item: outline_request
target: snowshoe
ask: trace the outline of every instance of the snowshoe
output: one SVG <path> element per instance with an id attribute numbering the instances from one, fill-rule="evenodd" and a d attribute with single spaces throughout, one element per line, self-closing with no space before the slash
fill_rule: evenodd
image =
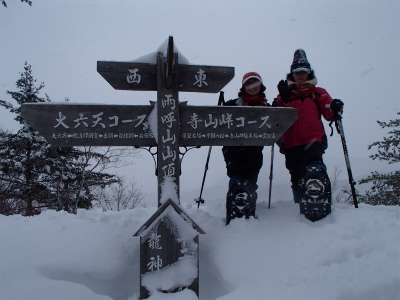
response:
<path id="1" fill-rule="evenodd" d="M 303 173 L 299 181 L 300 203 L 300 213 L 305 215 L 307 219 L 313 222 L 317 221 L 325 217 L 331 213 L 331 183 L 322 162 L 318 164 L 310 164 L 306 166 L 306 170 Z"/>
<path id="2" fill-rule="evenodd" d="M 251 216 L 255 217 L 255 213 L 256 205 L 257 194 L 254 189 L 251 183 L 245 179 L 241 179 L 234 182 L 231 186 L 227 194 L 226 207 L 226 225 L 228 225 L 232 219 L 237 218 L 242 218 L 244 215 L 246 219 Z"/>

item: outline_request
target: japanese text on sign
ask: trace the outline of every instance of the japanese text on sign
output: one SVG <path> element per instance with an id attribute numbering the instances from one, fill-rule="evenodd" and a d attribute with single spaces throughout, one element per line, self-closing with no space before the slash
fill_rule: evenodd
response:
<path id="1" fill-rule="evenodd" d="M 256 124 L 260 124 L 258 128 L 266 127 L 270 129 L 272 127 L 267 123 L 269 116 L 260 117 L 260 120 L 256 120 L 252 119 L 247 120 L 246 117 L 241 116 L 233 119 L 232 114 L 226 113 L 220 114 L 219 116 L 215 116 L 212 114 L 208 114 L 208 118 L 203 120 L 199 118 L 199 116 L 194 112 L 190 118 L 190 122 L 187 123 L 194 129 L 197 129 L 202 123 L 205 128 L 211 127 L 216 128 L 220 126 L 225 126 L 229 129 L 232 127 L 245 127 L 247 123 L 249 125 Z"/>
<path id="2" fill-rule="evenodd" d="M 160 239 L 161 235 L 157 235 L 159 234 L 156 232 L 152 232 L 154 233 L 151 233 L 149 238 L 148 240 L 149 248 L 155 251 L 160 250 L 162 250 L 162 246 L 160 244 Z M 163 265 L 163 261 L 161 257 L 160 259 L 160 255 L 155 255 L 150 257 L 150 261 L 147 264 L 148 270 L 152 272 L 157 270 L 158 271 Z"/>
<path id="3" fill-rule="evenodd" d="M 121 124 L 133 123 L 135 128 L 142 124 L 145 125 L 144 122 L 147 116 L 145 115 L 140 115 L 134 118 L 130 119 L 126 119 L 120 120 L 119 116 L 104 116 L 104 113 L 102 112 L 88 116 L 80 112 L 79 115 L 76 119 L 70 120 L 65 120 L 68 118 L 60 111 L 56 120 L 57 124 L 52 127 L 57 128 L 60 126 L 69 129 L 72 125 L 74 129 L 81 126 L 87 128 L 100 127 L 104 128 L 109 127 L 115 127 Z"/>
<path id="4" fill-rule="evenodd" d="M 166 131 L 162 135 L 163 148 L 162 157 L 164 164 L 162 169 L 164 178 L 169 177 L 174 177 L 176 173 L 175 167 L 174 163 L 178 155 L 174 149 L 173 145 L 175 145 L 178 139 L 175 133 L 171 133 L 171 129 L 173 125 L 173 123 L 177 121 L 175 117 L 176 105 L 176 100 L 172 98 L 172 95 L 168 94 L 165 95 L 166 99 L 161 99 L 163 108 L 170 108 L 171 112 L 166 112 L 166 114 L 161 116 L 161 122 L 167 126 Z"/>

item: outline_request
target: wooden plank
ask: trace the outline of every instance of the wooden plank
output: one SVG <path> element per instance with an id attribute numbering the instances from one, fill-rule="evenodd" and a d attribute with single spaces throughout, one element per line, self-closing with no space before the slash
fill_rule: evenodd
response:
<path id="1" fill-rule="evenodd" d="M 149 297 L 150 293 L 143 284 L 142 280 L 147 275 L 152 275 L 152 273 L 157 272 L 177 262 L 183 255 L 181 251 L 183 249 L 182 246 L 176 238 L 171 230 L 175 229 L 177 228 L 171 228 L 171 225 L 175 227 L 177 226 L 170 221 L 161 219 L 154 230 L 153 235 L 144 238 L 140 237 L 140 275 L 141 279 L 140 292 L 140 298 L 145 299 Z M 148 240 L 154 236 L 157 236 L 157 246 L 159 247 L 153 248 L 149 247 L 149 245 L 152 241 Z M 175 292 L 172 290 L 163 290 L 163 292 Z"/>
<path id="2" fill-rule="evenodd" d="M 147 118 L 152 111 L 153 107 L 149 105 L 143 106 L 109 105 L 87 104 L 83 105 L 75 104 L 53 104 L 49 103 L 43 104 L 23 104 L 21 110 L 22 117 L 32 126 L 42 134 L 47 142 L 55 146 L 155 146 L 157 145 L 153 135 L 150 130 Z"/>
<path id="3" fill-rule="evenodd" d="M 216 93 L 220 91 L 224 86 L 232 80 L 235 74 L 234 67 L 213 66 L 193 65 L 188 65 L 181 64 L 179 67 L 179 91 L 184 92 Z"/>
<path id="4" fill-rule="evenodd" d="M 56 146 L 158 146 L 149 128 L 148 117 L 152 110 L 152 106 L 107 105 L 88 104 L 90 105 L 70 104 L 33 103 L 22 105 L 22 117 L 28 121 L 32 126 L 42 134 L 49 143 Z M 297 118 L 297 110 L 291 108 L 247 107 L 189 106 L 180 105 L 179 121 L 180 125 L 179 146 L 209 146 L 272 145 L 291 125 Z"/>
<path id="5" fill-rule="evenodd" d="M 180 106 L 180 139 L 179 144 L 182 146 L 268 146 L 274 144 L 295 121 L 297 118 L 297 109 L 291 108 L 251 107 L 224 107 L 212 106 L 208 107 L 186 106 Z"/>
<path id="6" fill-rule="evenodd" d="M 173 77 L 174 57 L 175 56 L 173 51 L 174 49 L 173 37 L 171 36 L 170 35 L 169 39 L 167 51 L 166 64 L 167 62 L 166 75 L 166 88 L 169 89 L 171 88 L 172 79 Z"/>
<path id="7" fill-rule="evenodd" d="M 97 70 L 100 74 L 114 89 L 121 90 L 153 91 L 157 91 L 157 66 L 153 64 L 132 62 L 121 62 L 101 61 L 97 61 Z"/>
<path id="8" fill-rule="evenodd" d="M 120 90 L 157 91 L 157 65 L 142 63 L 128 62 L 97 61 L 97 70 L 100 74 L 114 89 Z M 228 83 L 234 78 L 234 67 L 191 65 L 180 64 L 179 67 L 179 83 L 178 90 L 184 92 L 217 93 Z"/>
<path id="9" fill-rule="evenodd" d="M 157 275 L 157 271 L 165 271 L 165 268 L 179 262 L 178 261 L 183 257 L 191 258 L 191 261 L 196 263 L 197 272 L 197 276 L 190 285 L 176 288 L 176 290 L 162 290 L 165 292 L 173 292 L 177 291 L 181 288 L 189 288 L 199 295 L 199 280 L 198 276 L 199 264 L 198 244 L 199 245 L 198 233 L 204 234 L 204 231 L 196 225 L 184 211 L 172 200 L 168 199 L 138 231 L 134 236 L 140 236 L 140 298 L 144 299 L 149 297 L 149 292 L 143 284 L 143 279 L 148 276 Z M 192 231 L 193 241 L 181 239 L 180 232 L 189 232 Z"/>

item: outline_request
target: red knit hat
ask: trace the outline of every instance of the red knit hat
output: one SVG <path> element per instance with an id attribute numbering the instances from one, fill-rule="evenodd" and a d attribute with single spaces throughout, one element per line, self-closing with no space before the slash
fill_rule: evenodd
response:
<path id="1" fill-rule="evenodd" d="M 248 72 L 250 73 L 246 73 L 243 77 L 242 82 L 242 86 L 244 86 L 247 81 L 252 78 L 254 78 L 258 80 L 263 84 L 262 78 L 261 77 L 258 73 L 254 72 Z"/>

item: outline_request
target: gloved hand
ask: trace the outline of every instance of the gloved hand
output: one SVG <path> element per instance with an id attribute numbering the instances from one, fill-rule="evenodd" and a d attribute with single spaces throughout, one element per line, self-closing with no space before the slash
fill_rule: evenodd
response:
<path id="1" fill-rule="evenodd" d="M 332 117 L 336 120 L 341 120 L 342 118 L 341 114 L 344 104 L 340 99 L 333 99 L 333 100 L 330 105 L 331 110 L 334 112 L 334 117 Z"/>
<path id="2" fill-rule="evenodd" d="M 272 103 L 272 107 L 278 107 L 278 101 L 277 103 L 278 99 L 276 98 L 275 97 Z"/>
<path id="3" fill-rule="evenodd" d="M 277 87 L 280 95 L 281 96 L 281 100 L 286 104 L 290 102 L 291 92 L 292 94 L 292 88 L 289 87 L 288 84 L 287 80 L 281 80 L 278 85 Z"/>

